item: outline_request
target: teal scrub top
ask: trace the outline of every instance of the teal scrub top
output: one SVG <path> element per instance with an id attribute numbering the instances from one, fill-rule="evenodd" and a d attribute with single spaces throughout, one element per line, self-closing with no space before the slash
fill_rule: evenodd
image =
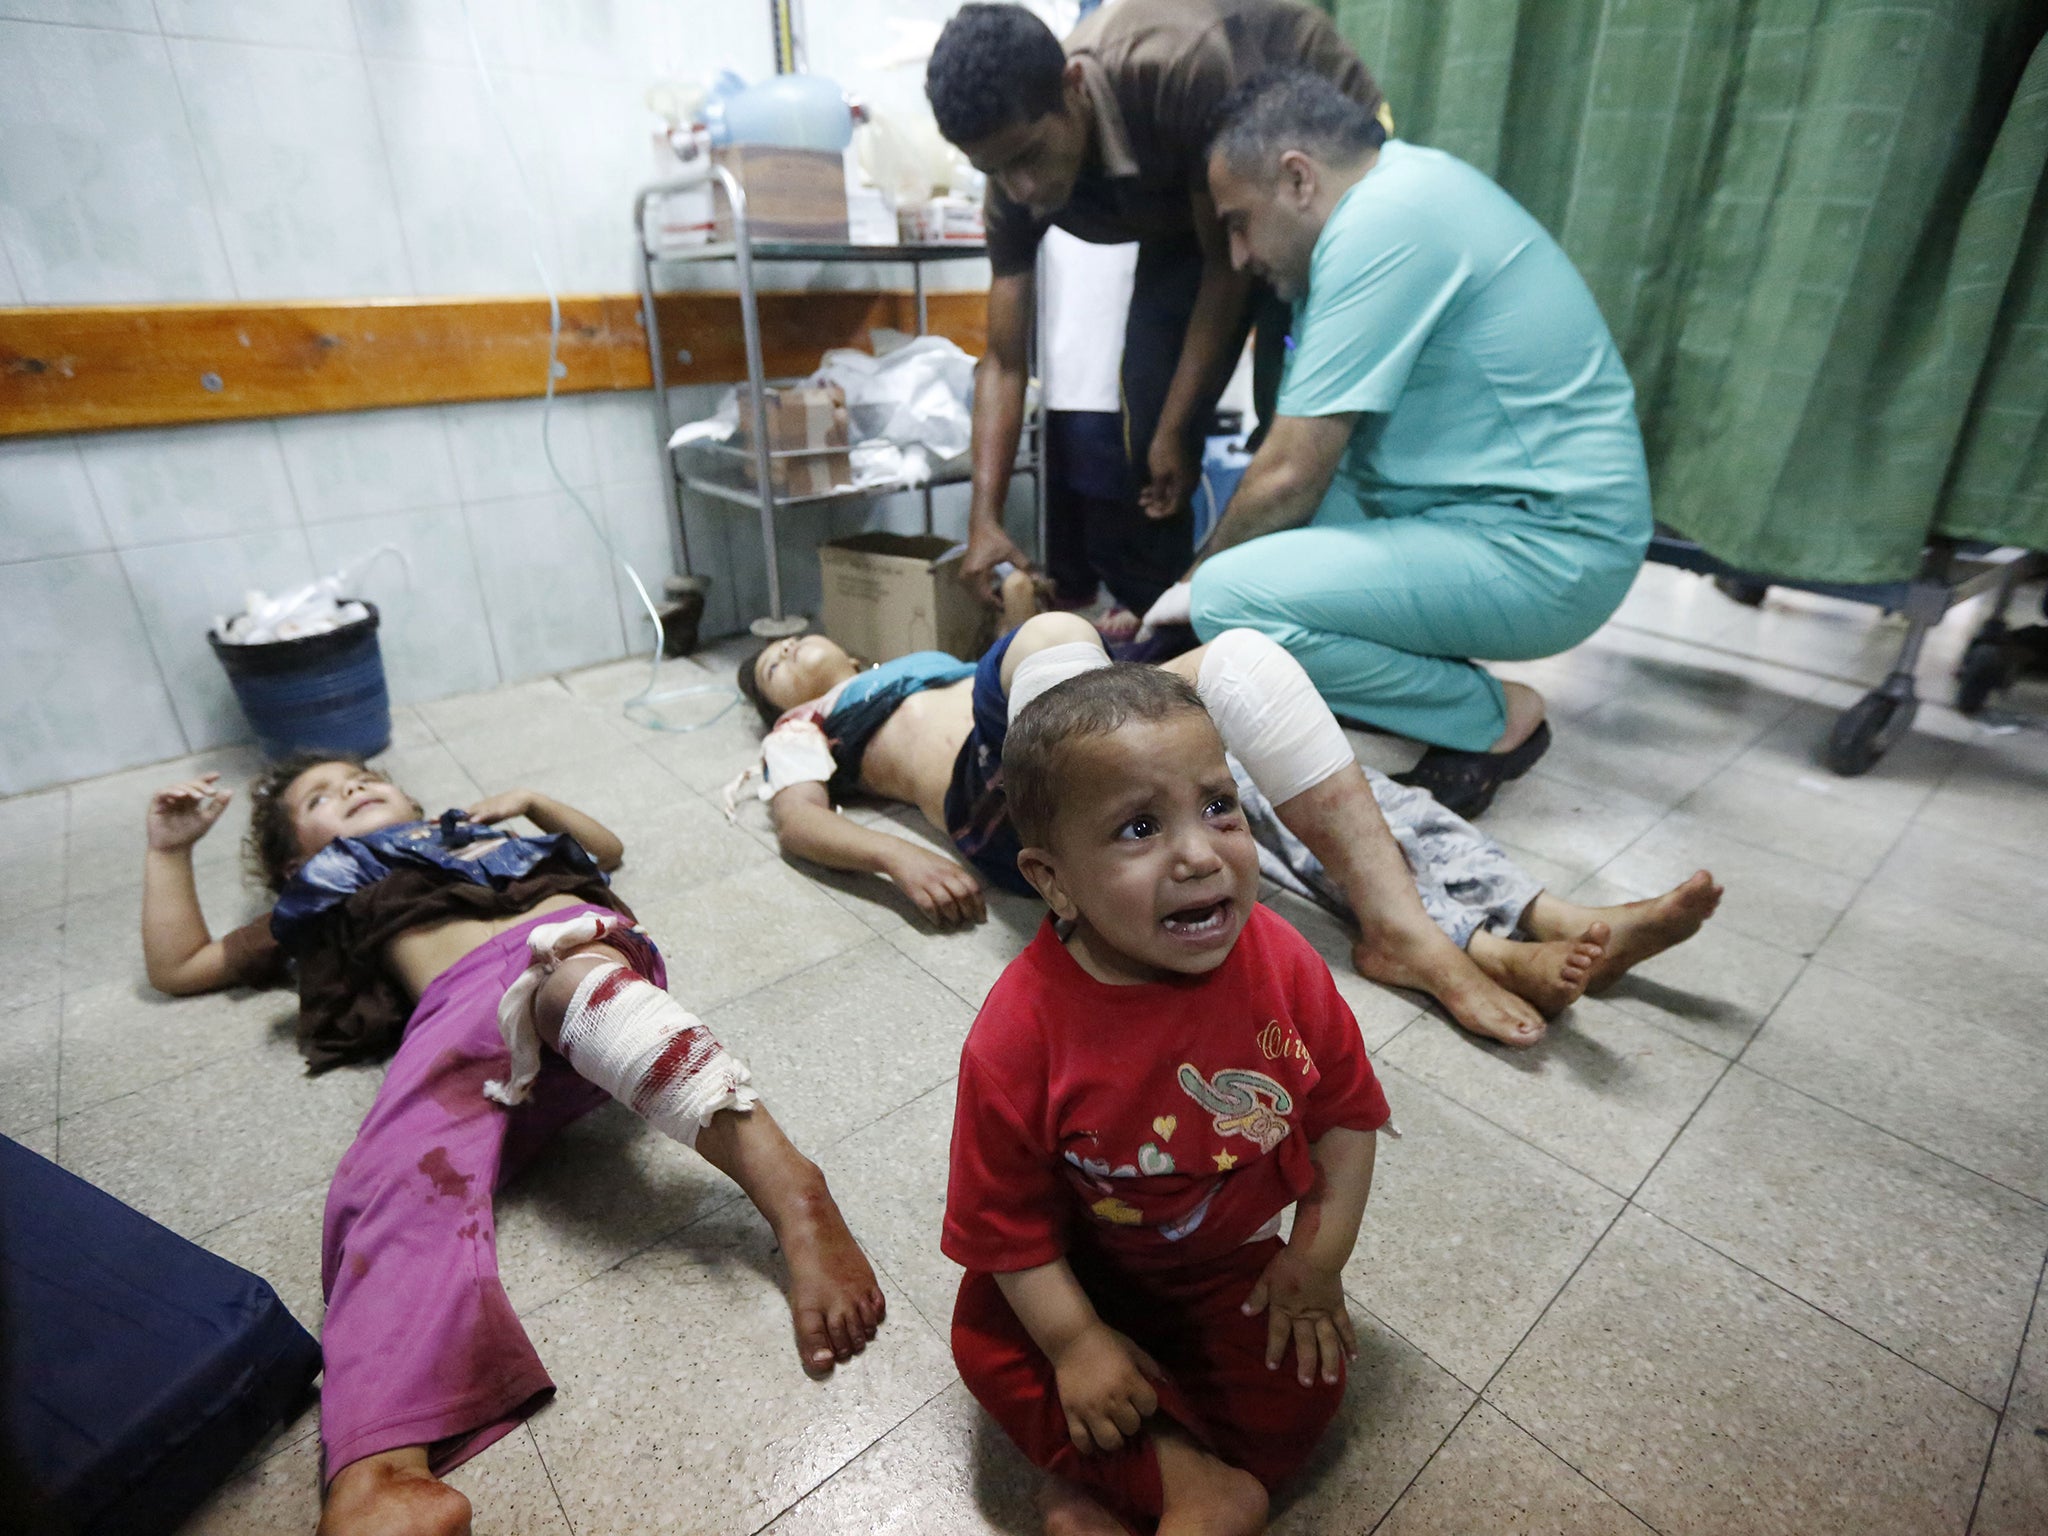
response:
<path id="1" fill-rule="evenodd" d="M 1564 252 L 1531 215 L 1481 172 L 1446 153 L 1393 140 L 1382 145 L 1376 165 L 1340 199 L 1314 247 L 1308 292 L 1294 307 L 1292 341 L 1276 406 L 1283 417 L 1362 413 L 1317 520 L 1410 515 L 1453 507 L 1494 522 L 1493 505 L 1537 529 L 1609 539 L 1640 556 L 1652 530 L 1648 482 L 1631 381 L 1592 295 Z"/>

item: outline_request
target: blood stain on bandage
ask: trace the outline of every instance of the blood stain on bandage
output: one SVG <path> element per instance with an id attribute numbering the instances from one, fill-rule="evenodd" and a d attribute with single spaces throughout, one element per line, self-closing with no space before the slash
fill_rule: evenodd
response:
<path id="1" fill-rule="evenodd" d="M 634 1095 L 633 1106 L 636 1113 L 645 1114 L 650 1106 L 676 1081 L 694 1071 L 716 1049 L 716 1042 L 705 1027 L 696 1025 L 674 1036 L 647 1070 Z"/>
<path id="2" fill-rule="evenodd" d="M 629 968 L 621 967 L 606 974 L 588 996 L 583 1005 L 586 1011 L 599 1011 L 608 1004 L 627 986 L 646 979 Z"/>
<path id="3" fill-rule="evenodd" d="M 360 1280 L 368 1274 L 372 1266 L 372 1260 L 361 1252 L 350 1255 L 349 1270 L 352 1279 Z"/>
<path id="4" fill-rule="evenodd" d="M 468 1194 L 473 1175 L 459 1172 L 450 1164 L 445 1147 L 431 1148 L 419 1161 L 417 1168 L 433 1185 L 437 1195 L 460 1199 Z"/>

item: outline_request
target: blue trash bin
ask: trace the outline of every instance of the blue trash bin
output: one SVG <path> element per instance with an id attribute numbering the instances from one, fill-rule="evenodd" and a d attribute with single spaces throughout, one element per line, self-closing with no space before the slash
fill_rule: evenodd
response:
<path id="1" fill-rule="evenodd" d="M 391 731 L 389 696 L 378 639 L 379 613 L 374 604 L 364 603 L 366 616 L 321 634 L 254 644 L 235 644 L 209 633 L 209 639 L 267 759 L 277 760 L 301 750 L 334 751 L 368 758 L 389 746 Z"/>

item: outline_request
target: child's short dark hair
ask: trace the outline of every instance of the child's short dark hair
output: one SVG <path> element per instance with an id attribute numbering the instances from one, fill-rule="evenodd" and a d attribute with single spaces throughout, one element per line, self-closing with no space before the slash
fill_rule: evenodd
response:
<path id="1" fill-rule="evenodd" d="M 311 769 L 336 762 L 388 779 L 380 770 L 370 769 L 360 756 L 347 752 L 307 750 L 296 752 L 270 765 L 247 786 L 252 816 L 242 851 L 247 874 L 273 893 L 281 893 L 299 856 L 296 828 L 283 796 L 295 780 Z"/>
<path id="2" fill-rule="evenodd" d="M 1068 748 L 1077 741 L 1109 734 L 1134 721 L 1153 722 L 1190 712 L 1206 715 L 1206 709 L 1194 687 L 1179 675 L 1144 663 L 1117 663 L 1087 671 L 1063 681 L 1032 701 L 1009 727 L 1001 757 L 1008 813 L 1023 845 L 1045 847 L 1061 797 L 1060 769 Z"/>
<path id="3" fill-rule="evenodd" d="M 784 711 L 766 697 L 758 676 L 758 663 L 772 642 L 765 642 L 748 654 L 739 664 L 735 680 L 739 692 L 756 710 L 764 727 L 772 727 Z"/>

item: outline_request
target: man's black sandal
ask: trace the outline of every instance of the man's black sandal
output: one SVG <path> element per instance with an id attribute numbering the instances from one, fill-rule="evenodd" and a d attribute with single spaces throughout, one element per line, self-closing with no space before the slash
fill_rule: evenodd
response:
<path id="1" fill-rule="evenodd" d="M 1551 742 L 1551 731 L 1546 720 L 1521 745 L 1506 753 L 1472 752 L 1431 746 L 1411 770 L 1393 776 L 1396 782 L 1428 790 L 1444 807 L 1467 819 L 1476 818 L 1489 807 L 1502 783 L 1525 775 L 1544 754 Z"/>

